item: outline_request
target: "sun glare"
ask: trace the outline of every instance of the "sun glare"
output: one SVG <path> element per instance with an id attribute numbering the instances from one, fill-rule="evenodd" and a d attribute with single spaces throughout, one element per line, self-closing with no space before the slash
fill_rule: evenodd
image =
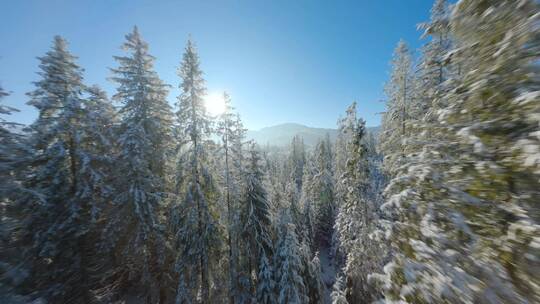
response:
<path id="1" fill-rule="evenodd" d="M 225 111 L 225 106 L 226 108 L 225 101 L 223 95 L 223 93 L 212 93 L 208 95 L 207 95 L 204 102 L 207 110 L 210 115 L 217 116 L 221 114 Z"/>

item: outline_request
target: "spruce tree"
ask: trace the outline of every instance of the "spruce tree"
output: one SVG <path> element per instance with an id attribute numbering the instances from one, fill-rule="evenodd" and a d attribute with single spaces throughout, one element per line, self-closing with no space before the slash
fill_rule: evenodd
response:
<path id="1" fill-rule="evenodd" d="M 38 118 L 29 128 L 30 133 L 28 141 L 33 153 L 31 162 L 26 165 L 28 170 L 23 181 L 24 188 L 29 189 L 22 198 L 17 201 L 22 211 L 21 227 L 23 227 L 20 246 L 25 248 L 24 260 L 29 274 L 24 290 L 48 301 L 80 303 L 88 303 L 92 298 L 88 270 L 89 264 L 85 257 L 87 253 L 77 249 L 84 247 L 91 228 L 94 210 L 99 209 L 98 202 L 86 195 L 93 184 L 85 179 L 86 173 L 83 169 L 84 164 L 91 154 L 84 142 L 88 136 L 88 126 L 84 124 L 86 102 L 83 98 L 82 70 L 75 62 L 76 58 L 67 51 L 67 43 L 63 38 L 56 36 L 51 50 L 40 58 L 41 79 L 34 83 L 36 89 L 28 94 L 30 98 L 28 104 L 34 106 L 39 112 Z"/>
<path id="2" fill-rule="evenodd" d="M 347 191 L 343 186 L 341 181 L 346 170 L 347 161 L 349 158 L 349 153 L 348 149 L 354 133 L 353 131 L 357 122 L 357 117 L 356 102 L 354 102 L 346 109 L 346 117 L 338 119 L 338 133 L 335 146 L 335 158 L 333 171 L 334 175 L 334 196 L 335 194 L 336 207 L 341 206 Z"/>
<path id="3" fill-rule="evenodd" d="M 19 135 L 16 129 L 20 129 L 23 125 L 10 121 L 5 117 L 10 115 L 14 112 L 19 112 L 16 108 L 11 107 L 4 104 L 3 99 L 10 95 L 0 85 L 0 169 L 0 178 L 3 182 L 0 186 L 0 196 L 3 198 L 7 198 L 11 196 L 14 189 L 21 189 L 17 182 L 17 170 L 22 164 L 28 151 L 25 145 L 23 136 Z"/>
<path id="4" fill-rule="evenodd" d="M 119 114 L 120 120 L 118 128 L 118 152 L 115 185 L 116 189 L 112 205 L 106 217 L 106 225 L 103 237 L 103 244 L 112 251 L 115 261 L 115 278 L 123 293 L 137 294 L 149 303 L 155 303 L 160 299 L 161 280 L 164 252 L 164 237 L 160 215 L 163 209 L 166 187 L 165 173 L 166 169 L 166 158 L 171 140 L 171 110 L 166 100 L 167 88 L 153 69 L 154 57 L 148 53 L 148 45 L 142 38 L 135 26 L 133 31 L 127 35 L 122 49 L 127 52 L 126 56 L 114 56 L 120 66 L 112 69 L 114 75 L 111 79 L 119 85 L 113 99 L 122 105 Z"/>
<path id="5" fill-rule="evenodd" d="M 344 289 L 343 284 L 343 280 L 341 276 L 338 276 L 333 286 L 333 290 L 331 294 L 332 304 L 347 304 L 349 303 L 346 298 Z"/>
<path id="6" fill-rule="evenodd" d="M 257 278 L 256 299 L 257 303 L 266 304 L 272 304 L 276 302 L 275 295 L 275 289 L 274 272 L 269 260 L 264 250 L 259 251 L 259 257 L 258 273 Z"/>
<path id="7" fill-rule="evenodd" d="M 338 212 L 335 225 L 336 232 L 339 239 L 340 249 L 345 257 L 345 266 L 344 270 L 347 282 L 347 297 L 350 302 L 357 302 L 363 300 L 370 299 L 373 295 L 367 283 L 367 275 L 378 268 L 380 258 L 377 251 L 377 247 L 370 237 L 374 224 L 373 219 L 374 207 L 368 196 L 370 178 L 368 156 L 364 141 L 366 132 L 363 120 L 358 119 L 352 130 L 352 137 L 347 149 L 349 156 L 341 182 L 347 191 Z"/>
<path id="8" fill-rule="evenodd" d="M 412 91 L 414 87 L 414 81 L 412 73 L 412 57 L 406 43 L 402 40 L 400 40 L 394 52 L 392 63 L 392 69 L 390 79 L 386 85 L 385 92 L 388 98 L 386 104 L 387 109 L 382 118 L 382 131 L 380 137 L 380 142 L 381 148 L 385 155 L 385 168 L 388 174 L 395 175 L 394 171 L 404 162 L 405 150 L 405 144 L 404 140 L 410 132 L 407 127 L 407 123 L 411 116 L 411 104 L 413 96 Z"/>
<path id="9" fill-rule="evenodd" d="M 533 214 L 538 213 L 530 199 L 538 194 L 534 181 L 538 172 L 535 162 L 531 160 L 531 151 L 537 151 L 538 143 L 531 135 L 538 130 L 538 124 L 528 113 L 534 113 L 538 103 L 538 81 L 532 76 L 536 67 L 530 54 L 538 53 L 537 38 L 532 25 L 538 12 L 538 4 L 533 1 L 523 1 L 518 4 L 508 1 L 481 2 L 477 1 L 459 1 L 450 18 L 450 27 L 456 47 L 449 53 L 454 65 L 459 63 L 461 73 L 448 80 L 457 87 L 439 93 L 434 99 L 434 108 L 442 105 L 435 123 L 439 128 L 431 130 L 438 141 L 423 148 L 419 156 L 410 158 L 410 163 L 402 169 L 402 173 L 390 182 L 387 191 L 391 195 L 383 208 L 394 215 L 392 242 L 395 253 L 392 261 L 385 266 L 383 276 L 374 276 L 382 285 L 388 300 L 440 302 L 444 301 L 469 303 L 488 302 L 522 303 L 538 301 L 537 282 L 530 271 L 530 260 L 517 258 L 533 251 L 532 235 L 537 234 L 539 226 Z"/>
<path id="10" fill-rule="evenodd" d="M 179 145 L 177 149 L 180 154 L 177 176 L 179 201 L 177 207 L 180 214 L 176 234 L 176 243 L 180 251 L 176 265 L 179 275 L 180 286 L 187 286 L 189 291 L 177 290 L 177 302 L 181 303 L 180 296 L 186 294 L 193 299 L 198 298 L 201 303 L 209 303 L 210 295 L 210 275 L 212 247 L 218 244 L 218 232 L 217 221 L 210 209 L 215 191 L 213 176 L 208 164 L 209 157 L 205 142 L 211 133 L 211 122 L 204 104 L 204 98 L 206 94 L 205 84 L 200 67 L 199 57 L 192 41 L 188 41 L 178 73 L 182 81 L 180 85 L 181 93 L 178 99 L 176 116 L 177 116 L 176 136 Z"/>
<path id="11" fill-rule="evenodd" d="M 0 293 L 6 302 L 13 303 L 22 303 L 29 302 L 30 298 L 20 295 L 21 291 L 17 289 L 27 276 L 27 271 L 20 263 L 20 244 L 21 219 L 24 218 L 17 201 L 26 195 L 32 189 L 25 189 L 20 182 L 25 175 L 24 164 L 29 161 L 30 151 L 26 144 L 24 135 L 18 134 L 17 130 L 23 125 L 9 121 L 7 117 L 18 110 L 4 104 L 4 98 L 10 95 L 0 85 L 0 181 L 0 218 L 0 254 L 3 258 L 0 268 L 2 273 L 0 277 Z"/>
<path id="12" fill-rule="evenodd" d="M 316 252 L 311 260 L 308 261 L 308 274 L 306 278 L 307 291 L 309 300 L 309 303 L 316 304 L 324 302 L 324 287 L 321 276 L 321 268 L 318 251 Z"/>
<path id="13" fill-rule="evenodd" d="M 298 191 L 300 191 L 302 184 L 302 179 L 304 168 L 306 161 L 306 154 L 304 142 L 303 138 L 299 135 L 295 135 L 291 141 L 291 145 L 289 157 L 289 168 L 291 176 L 295 184 Z"/>
<path id="14" fill-rule="evenodd" d="M 224 183 L 223 187 L 227 216 L 228 251 L 229 273 L 229 303 L 236 303 L 238 289 L 237 285 L 238 275 L 238 235 L 239 229 L 237 224 L 241 186 L 238 182 L 241 174 L 235 166 L 235 161 L 242 152 L 242 148 L 241 144 L 242 138 L 238 139 L 235 137 L 238 133 L 235 128 L 238 126 L 235 114 L 232 111 L 231 101 L 229 95 L 224 92 L 223 96 L 225 104 L 225 111 L 219 117 L 217 133 L 221 136 L 224 162 L 223 175 Z M 239 146 L 234 145 L 240 142 Z"/>
<path id="15" fill-rule="evenodd" d="M 263 173 L 261 169 L 259 153 L 252 143 L 247 161 L 246 178 L 246 195 L 245 199 L 242 203 L 243 207 L 241 216 L 242 228 L 242 237 L 245 241 L 245 247 L 243 260 L 247 265 L 246 269 L 250 277 L 253 272 L 257 273 L 261 270 L 257 270 L 258 266 L 262 263 L 261 259 L 267 258 L 273 256 L 272 230 L 269 205 L 266 191 L 263 185 Z M 257 284 L 269 284 L 269 282 L 257 282 Z M 255 287 L 256 291 L 259 287 Z"/>
<path id="16" fill-rule="evenodd" d="M 305 283 L 301 275 L 302 267 L 302 261 L 300 255 L 300 245 L 297 238 L 295 225 L 291 223 L 290 215 L 286 214 L 289 212 L 284 211 L 280 225 L 280 230 L 278 242 L 276 248 L 276 254 L 274 259 L 276 267 L 276 274 L 277 290 L 279 291 L 278 300 L 279 304 L 291 303 L 298 304 L 307 302 L 306 289 Z"/>
<path id="17" fill-rule="evenodd" d="M 330 244 L 331 236 L 333 232 L 333 223 L 335 216 L 334 185 L 334 181 L 332 171 L 331 147 L 328 139 L 324 141 L 319 141 L 315 148 L 315 173 L 312 180 L 312 188 L 315 190 L 314 197 L 316 241 L 327 246 Z"/>

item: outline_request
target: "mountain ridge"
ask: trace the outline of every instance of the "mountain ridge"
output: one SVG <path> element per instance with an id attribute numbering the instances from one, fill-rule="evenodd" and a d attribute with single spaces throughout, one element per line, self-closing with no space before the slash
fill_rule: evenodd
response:
<path id="1" fill-rule="evenodd" d="M 254 141 L 260 145 L 285 146 L 289 144 L 294 136 L 299 135 L 304 139 L 304 143 L 308 146 L 315 146 L 316 143 L 328 135 L 331 141 L 335 141 L 338 133 L 338 129 L 328 128 L 311 127 L 302 124 L 289 122 L 290 123 L 283 123 L 272 126 L 264 127 L 258 130 L 248 130 L 247 134 L 247 138 Z M 378 133 L 379 127 L 368 127 L 367 130 L 375 134 Z"/>

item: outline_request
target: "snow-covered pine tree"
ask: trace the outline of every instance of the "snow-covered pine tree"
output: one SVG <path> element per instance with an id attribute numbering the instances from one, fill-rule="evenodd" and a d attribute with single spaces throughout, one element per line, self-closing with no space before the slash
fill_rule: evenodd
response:
<path id="1" fill-rule="evenodd" d="M 306 163 L 304 166 L 303 178 L 299 201 L 299 206 L 301 214 L 300 223 L 302 236 L 301 238 L 309 247 L 309 257 L 308 262 L 312 257 L 312 253 L 317 250 L 315 240 L 315 208 L 314 204 L 315 198 L 314 199 L 315 192 L 313 186 L 313 177 L 315 173 L 315 168 L 311 153 L 307 153 L 306 158 Z"/>
<path id="2" fill-rule="evenodd" d="M 420 141 L 425 141 L 426 134 L 421 131 L 425 112 L 432 108 L 432 101 L 430 97 L 436 91 L 430 87 L 435 80 L 430 77 L 443 70 L 437 70 L 444 54 L 434 53 L 440 45 L 434 42 L 434 47 L 426 47 L 425 52 L 431 57 L 421 63 L 419 79 L 415 79 L 411 69 L 412 63 L 411 55 L 405 42 L 401 40 L 395 50 L 392 61 L 391 76 L 385 88 L 385 92 L 387 96 L 386 111 L 382 118 L 381 132 L 379 136 L 379 149 L 384 156 L 383 169 L 386 178 L 393 178 L 397 181 L 401 176 L 412 156 L 406 153 L 415 152 L 422 148 Z M 388 208 L 387 202 L 382 205 L 386 211 L 380 220 L 377 220 L 377 237 L 380 241 L 391 235 L 392 231 L 402 224 L 407 225 L 406 221 L 402 222 L 399 215 L 399 208 Z M 388 290 L 388 285 L 380 282 L 375 274 L 369 274 L 370 281 L 379 283 L 379 288 Z M 397 188 L 387 187 L 384 193 L 385 198 L 389 198 L 393 195 L 400 192 Z M 393 258 L 397 258 L 400 253 L 393 253 Z M 428 29 L 430 25 L 426 24 L 421 26 Z M 438 25 L 432 29 L 442 30 Z M 410 137 L 415 137 L 418 141 L 413 141 Z M 386 266 L 385 271 L 391 268 Z M 410 188 L 407 193 L 412 192 Z M 381 237 L 383 233 L 385 237 Z"/>
<path id="3" fill-rule="evenodd" d="M 280 163 L 278 159 L 275 154 L 266 152 L 264 155 L 265 159 L 265 170 L 266 174 L 265 187 L 267 189 L 271 212 L 272 222 L 277 224 L 279 221 L 280 210 L 282 209 L 285 201 L 283 198 L 285 190 L 283 181 L 281 177 L 282 175 Z"/>
<path id="4" fill-rule="evenodd" d="M 80 144 L 84 149 L 85 153 L 80 155 L 81 161 L 80 165 L 81 176 L 80 180 L 81 188 L 79 195 L 82 199 L 95 202 L 90 211 L 90 215 L 93 221 L 97 220 L 103 208 L 107 208 L 108 203 L 112 200 L 115 190 L 111 185 L 114 184 L 113 178 L 114 174 L 113 165 L 117 151 L 115 133 L 114 131 L 117 125 L 116 112 L 112 104 L 108 99 L 106 93 L 96 85 L 85 88 L 85 105 L 80 122 L 84 129 L 84 134 L 80 140 Z"/>
<path id="5" fill-rule="evenodd" d="M 167 88 L 153 69 L 154 57 L 148 53 L 148 45 L 142 38 L 135 26 L 133 31 L 127 35 L 122 49 L 127 52 L 126 56 L 114 56 L 120 66 L 112 69 L 113 75 L 111 79 L 119 85 L 113 99 L 122 104 L 119 114 L 120 120 L 118 131 L 118 152 L 115 179 L 116 192 L 114 196 L 113 203 L 105 219 L 106 225 L 103 237 L 104 245 L 111 250 L 115 260 L 116 272 L 115 277 L 122 293 L 143 297 L 146 302 L 155 303 L 160 300 L 161 279 L 164 254 L 164 237 L 160 218 L 167 188 L 166 183 L 166 159 L 171 141 L 172 113 L 169 105 L 166 100 Z"/>
<path id="6" fill-rule="evenodd" d="M 242 231 L 242 239 L 245 241 L 242 260 L 244 271 L 251 277 L 258 274 L 263 274 L 259 268 L 260 265 L 270 268 L 267 271 L 273 272 L 272 267 L 267 260 L 274 255 L 274 251 L 272 239 L 273 233 L 272 223 L 270 217 L 270 206 L 268 202 L 266 190 L 263 185 L 263 174 L 260 163 L 261 158 L 253 143 L 249 150 L 246 172 L 246 197 L 242 205 L 241 221 L 243 226 Z M 275 284 L 265 276 L 257 279 L 254 283 L 256 291 L 264 291 L 266 287 Z M 257 298 L 263 295 L 256 294 Z"/>
<path id="7" fill-rule="evenodd" d="M 406 240 L 398 244 L 394 243 L 394 261 L 387 266 L 384 270 L 397 269 L 406 259 L 400 255 L 402 251 L 411 252 L 408 240 L 410 235 L 419 234 L 422 217 L 426 214 L 427 207 L 418 207 L 418 196 L 427 201 L 430 195 L 421 190 L 437 188 L 436 184 L 430 184 L 430 179 L 418 179 L 420 171 L 425 170 L 419 176 L 426 176 L 435 169 L 443 171 L 449 170 L 448 161 L 452 157 L 449 151 L 443 147 L 450 141 L 445 127 L 441 125 L 437 118 L 439 110 L 445 106 L 446 99 L 440 98 L 450 90 L 456 80 L 446 81 L 451 77 L 456 77 L 451 63 L 446 58 L 452 43 L 449 22 L 448 3 L 443 0 L 436 0 L 432 8 L 430 21 L 420 25 L 419 28 L 425 30 L 423 37 L 430 37 L 429 41 L 423 46 L 418 72 L 410 108 L 412 114 L 407 123 L 410 131 L 406 137 L 406 144 L 403 148 L 405 163 L 393 172 L 393 178 L 384 193 L 388 199 L 388 203 L 384 205 L 385 214 L 379 223 L 387 233 L 395 233 L 391 238 Z M 385 282 L 382 289 L 390 290 L 392 285 Z M 408 202 L 405 204 L 394 204 L 390 202 Z M 439 199 L 431 198 L 432 202 Z M 429 168 L 423 164 L 429 164 Z"/>
<path id="8" fill-rule="evenodd" d="M 347 191 L 339 181 L 342 181 L 342 176 L 346 170 L 346 165 L 349 158 L 348 147 L 352 139 L 354 129 L 357 123 L 357 117 L 356 102 L 354 102 L 346 109 L 346 117 L 338 119 L 338 133 L 335 146 L 335 159 L 333 171 L 334 175 L 334 185 L 335 189 L 334 192 L 336 204 L 336 208 L 340 206 Z"/>
<path id="9" fill-rule="evenodd" d="M 288 167 L 290 171 L 291 176 L 296 185 L 297 191 L 301 191 L 302 182 L 302 178 L 304 170 L 304 166 L 306 162 L 306 152 L 303 138 L 299 135 L 295 135 L 291 142 L 290 150 Z"/>
<path id="10" fill-rule="evenodd" d="M 11 129 L 14 124 L 6 120 L 3 116 L 12 114 L 13 112 L 18 110 L 3 104 L 4 98 L 10 94 L 6 93 L 1 85 L 0 87 L 0 116 L 0 140 L 1 145 L 0 152 L 0 179 L 4 181 L 0 186 L 0 191 L 1 197 L 6 197 L 8 191 L 11 191 L 13 186 L 13 177 L 11 176 L 12 168 L 11 164 L 14 159 L 14 155 L 11 154 L 17 149 L 14 146 L 18 140 L 16 139 L 14 134 Z"/>
<path id="11" fill-rule="evenodd" d="M 422 37 L 429 39 L 422 48 L 422 52 L 415 78 L 409 109 L 410 114 L 407 123 L 407 127 L 409 131 L 406 135 L 405 158 L 407 164 L 413 162 L 411 158 L 415 158 L 427 145 L 434 145 L 447 139 L 441 136 L 441 125 L 437 122 L 438 111 L 445 106 L 446 99 L 441 98 L 445 93 L 451 90 L 456 79 L 454 64 L 447 59 L 447 55 L 452 45 L 452 39 L 449 24 L 449 8 L 446 0 L 436 0 L 432 8 L 430 21 L 419 25 L 419 29 L 425 30 Z"/>
<path id="12" fill-rule="evenodd" d="M 245 201 L 247 197 L 248 185 L 248 167 L 250 151 L 249 152 L 250 141 L 245 141 L 247 129 L 244 128 L 240 115 L 236 113 L 233 123 L 233 127 L 234 131 L 231 138 L 231 157 L 234 183 L 237 185 L 238 195 L 236 202 L 237 210 L 234 215 L 235 228 L 237 236 L 242 236 L 244 229 L 244 223 L 246 208 Z M 252 243 L 248 240 L 242 240 L 236 245 L 239 252 L 239 259 L 237 265 L 237 277 L 238 283 L 236 292 L 237 300 L 235 303 L 248 303 L 253 301 L 256 286 L 253 277 L 257 276 L 252 270 L 256 270 L 258 261 L 249 254 L 253 248 Z M 248 149 L 244 148 L 247 144 Z M 264 183 L 262 188 L 265 189 Z"/>
<path id="13" fill-rule="evenodd" d="M 378 268 L 380 258 L 377 251 L 377 247 L 369 236 L 373 229 L 373 207 L 368 198 L 369 180 L 369 168 L 367 150 L 363 140 L 366 133 L 363 119 L 358 119 L 352 131 L 352 139 L 347 148 L 349 157 L 345 171 L 340 182 L 347 191 L 337 216 L 335 227 L 342 253 L 346 256 L 346 261 L 344 271 L 347 278 L 347 297 L 350 302 L 369 301 L 373 296 L 367 282 L 367 275 Z"/>
<path id="14" fill-rule="evenodd" d="M 234 113 L 230 98 L 228 94 L 224 92 L 223 97 L 225 104 L 225 110 L 219 117 L 217 133 L 221 138 L 224 163 L 223 166 L 223 189 L 227 215 L 226 217 L 228 240 L 229 284 L 229 303 L 238 303 L 238 270 L 237 268 L 239 256 L 238 249 L 239 225 L 237 225 L 239 213 L 239 202 L 241 194 L 241 185 L 239 184 L 241 172 L 238 172 L 240 168 L 236 167 L 236 160 L 242 152 L 242 139 L 235 138 L 238 134 L 236 127 L 242 128 L 241 124 Z"/>
<path id="15" fill-rule="evenodd" d="M 276 303 L 275 290 L 274 272 L 269 260 L 264 249 L 259 252 L 259 260 L 257 280 L 256 297 L 257 303 L 266 304 L 272 304 Z"/>
<path id="16" fill-rule="evenodd" d="M 334 212 L 337 213 L 337 211 L 343 203 L 348 190 L 345 188 L 345 184 L 341 182 L 346 171 L 347 167 L 347 161 L 350 157 L 350 150 L 349 148 L 352 141 L 355 127 L 357 123 L 356 112 L 356 102 L 354 102 L 347 108 L 345 116 L 338 119 L 338 132 L 334 152 L 334 162 L 333 166 L 334 180 Z M 330 242 L 330 255 L 338 264 L 342 264 L 344 257 L 342 253 L 340 252 L 339 237 L 335 230 L 333 229 Z M 336 225 L 334 221 L 332 225 Z"/>
<path id="17" fill-rule="evenodd" d="M 181 93 L 178 100 L 176 136 L 179 145 L 177 149 L 180 154 L 179 164 L 177 168 L 177 176 L 179 201 L 175 207 L 179 213 L 175 240 L 179 251 L 176 268 L 179 274 L 179 287 L 185 286 L 189 290 L 177 290 L 177 303 L 183 303 L 182 299 L 197 298 L 200 303 L 210 303 L 210 274 L 212 249 L 219 244 L 217 221 L 209 207 L 213 203 L 215 188 L 212 174 L 208 164 L 209 158 L 205 143 L 211 132 L 211 121 L 204 104 L 204 97 L 206 93 L 205 84 L 200 67 L 199 57 L 192 41 L 188 40 L 178 73 L 182 81 L 180 85 Z"/>
<path id="18" fill-rule="evenodd" d="M 36 89 L 28 94 L 30 98 L 28 104 L 36 107 L 39 112 L 38 118 L 29 128 L 30 135 L 28 141 L 33 153 L 32 160 L 26 166 L 28 171 L 23 181 L 24 188 L 30 190 L 17 202 L 23 216 L 21 223 L 22 230 L 20 247 L 24 248 L 25 255 L 23 259 L 29 272 L 24 291 L 53 302 L 88 303 L 92 298 L 88 272 L 88 263 L 85 258 L 86 252 L 74 249 L 84 247 L 91 226 L 93 210 L 98 209 L 97 202 L 86 196 L 88 184 L 84 182 L 85 172 L 81 170 L 87 156 L 91 154 L 83 144 L 84 139 L 89 136 L 87 127 L 84 123 L 85 109 L 86 102 L 83 98 L 82 70 L 75 62 L 76 58 L 67 51 L 67 43 L 63 38 L 56 36 L 51 50 L 40 58 L 41 79 L 34 83 Z"/>
<path id="19" fill-rule="evenodd" d="M 335 159 L 333 168 L 334 176 L 334 197 L 335 213 L 343 205 L 347 194 L 348 190 L 343 182 L 345 174 L 347 170 L 347 162 L 350 157 L 351 152 L 350 148 L 356 126 L 358 122 L 357 115 L 356 102 L 354 102 L 346 109 L 346 117 L 338 119 L 338 133 L 335 146 Z M 343 264 L 344 257 L 340 251 L 339 238 L 338 233 L 334 230 L 331 236 L 331 248 L 330 252 L 337 264 Z M 332 225 L 336 225 L 334 221 Z"/>
<path id="20" fill-rule="evenodd" d="M 436 101 L 441 102 L 441 98 L 436 98 L 436 94 L 440 94 L 443 82 L 447 80 L 451 71 L 446 56 L 452 45 L 449 23 L 449 9 L 447 0 L 436 0 L 432 7 L 430 21 L 421 24 L 417 27 L 424 31 L 422 37 L 429 39 L 421 49 L 422 55 L 418 67 L 414 91 L 414 101 L 410 108 L 411 118 L 419 120 L 423 118 L 430 109 L 437 108 L 441 108 L 442 105 L 432 104 Z M 435 115 L 430 115 L 433 120 Z"/>
<path id="21" fill-rule="evenodd" d="M 302 269 L 302 261 L 300 255 L 300 246 L 296 234 L 296 227 L 292 223 L 288 210 L 283 210 L 279 230 L 278 240 L 276 248 L 276 253 L 274 257 L 274 264 L 276 268 L 276 274 L 277 289 L 279 293 L 278 300 L 278 304 L 298 304 L 308 302 L 304 280 L 301 275 Z"/>
<path id="22" fill-rule="evenodd" d="M 314 304 L 324 303 L 324 287 L 321 276 L 321 268 L 319 256 L 319 252 L 316 252 L 313 257 L 308 263 L 308 274 L 305 278 L 306 285 L 307 291 L 307 295 L 309 299 L 309 303 Z"/>
<path id="23" fill-rule="evenodd" d="M 475 283 L 468 285 L 464 294 L 470 295 L 470 302 L 494 301 L 517 303 L 540 301 L 540 279 L 531 268 L 539 252 L 536 240 L 540 234 L 539 211 L 537 200 L 540 195 L 538 186 L 540 163 L 539 158 L 540 146 L 539 133 L 540 85 L 537 56 L 540 52 L 538 29 L 540 6 L 537 0 L 480 2 L 468 0 L 463 0 L 456 4 L 449 24 L 455 39 L 459 41 L 461 62 L 466 61 L 458 87 L 444 96 L 449 106 L 440 112 L 440 119 L 457 137 L 458 145 L 456 149 L 458 161 L 445 176 L 445 182 L 449 196 L 447 213 L 452 214 L 452 221 L 446 226 L 444 221 L 436 223 L 445 231 L 448 238 L 459 242 L 459 249 L 467 259 L 457 259 L 459 266 L 467 275 L 476 278 Z M 464 289 L 459 284 L 454 289 Z"/>
<path id="24" fill-rule="evenodd" d="M 395 170 L 403 163 L 405 144 L 405 140 L 410 133 L 407 129 L 407 123 L 411 116 L 410 110 L 412 97 L 413 97 L 412 91 L 414 87 L 412 69 L 412 57 L 406 43 L 402 40 L 400 40 L 394 52 L 390 79 L 386 85 L 385 92 L 387 96 L 386 111 L 383 116 L 380 137 L 380 146 L 385 156 L 385 168 L 388 174 L 393 175 Z"/>
<path id="25" fill-rule="evenodd" d="M 538 211 L 531 199 L 538 195 L 538 162 L 534 161 L 538 152 L 538 120 L 529 115 L 538 111 L 538 80 L 535 74 L 537 67 L 531 54 L 539 54 L 537 31 L 532 30 L 538 20 L 539 4 L 534 1 L 522 1 L 518 4 L 507 1 L 482 2 L 465 0 L 457 3 L 450 19 L 450 26 L 457 48 L 451 51 L 451 60 L 466 64 L 461 67 L 461 77 L 453 81 L 457 88 L 443 92 L 434 103 L 444 105 L 444 109 L 438 111 L 440 127 L 431 131 L 439 140 L 423 149 L 419 156 L 403 170 L 403 174 L 392 180 L 386 191 L 394 193 L 383 207 L 397 215 L 394 225 L 393 245 L 395 253 L 392 261 L 385 266 L 385 275 L 373 277 L 383 284 L 387 300 L 472 303 L 485 302 L 522 303 L 539 301 L 538 282 L 530 270 L 531 261 L 526 257 L 534 255 L 534 234 L 538 235 L 539 224 L 534 216 Z"/>
<path id="26" fill-rule="evenodd" d="M 24 141 L 24 137 L 16 129 L 21 129 L 22 125 L 8 120 L 4 117 L 10 115 L 14 112 L 18 112 L 18 110 L 3 103 L 4 98 L 10 95 L 0 85 L 0 180 L 4 181 L 0 185 L 0 197 L 7 199 L 15 194 L 15 189 L 20 189 L 19 183 L 15 182 L 20 178 L 16 176 L 22 170 L 18 170 L 26 159 L 28 152 Z"/>
<path id="27" fill-rule="evenodd" d="M 286 178 L 280 182 L 284 184 L 284 193 L 283 197 L 282 208 L 287 209 L 291 218 L 291 223 L 295 226 L 296 232 L 296 236 L 299 242 L 300 243 L 304 241 L 304 221 L 302 211 L 300 204 L 300 194 L 296 184 L 294 176 L 290 176 L 289 178 Z"/>
<path id="28" fill-rule="evenodd" d="M 343 280 L 342 276 L 338 276 L 333 286 L 333 290 L 331 294 L 331 296 L 332 304 L 346 304 L 350 303 L 347 300 L 343 282 Z"/>
<path id="29" fill-rule="evenodd" d="M 334 181 L 332 171 L 332 167 L 331 148 L 329 140 L 323 140 L 318 142 L 315 148 L 314 162 L 315 172 L 311 182 L 311 187 L 313 192 L 313 202 L 315 211 L 315 227 L 316 235 L 314 236 L 317 243 L 327 247 L 330 245 L 333 231 L 333 225 L 335 217 L 334 186 Z"/>
<path id="30" fill-rule="evenodd" d="M 78 119 L 82 130 L 79 139 L 78 160 L 79 158 L 78 169 L 79 173 L 78 184 L 79 188 L 76 194 L 77 200 L 87 205 L 80 210 L 80 217 L 84 218 L 87 223 L 85 236 L 79 240 L 77 249 L 81 257 L 81 264 L 85 264 L 85 272 L 88 277 L 86 284 L 91 288 L 93 297 L 97 298 L 104 295 L 100 292 L 104 286 L 107 291 L 108 287 L 104 285 L 102 279 L 107 278 L 110 273 L 111 261 L 108 253 L 97 249 L 96 245 L 101 239 L 103 230 L 102 225 L 116 192 L 114 185 L 114 163 L 117 154 L 116 135 L 114 131 L 117 124 L 116 111 L 107 97 L 105 92 L 95 85 L 84 89 L 84 107 Z"/>
<path id="31" fill-rule="evenodd" d="M 18 134 L 15 128 L 20 129 L 22 125 L 9 121 L 6 116 L 18 110 L 4 104 L 3 99 L 9 95 L 0 85 L 0 181 L 0 216 L 2 219 L 0 222 L 0 256 L 2 256 L 2 262 L 0 268 L 0 296 L 8 303 L 25 303 L 31 300 L 21 296 L 17 288 L 26 277 L 27 273 L 24 267 L 20 266 L 20 242 L 21 220 L 22 216 L 21 209 L 16 202 L 22 197 L 27 194 L 28 189 L 23 188 L 19 181 L 23 180 L 24 166 L 31 154 L 25 143 L 23 135 Z"/>
<path id="32" fill-rule="evenodd" d="M 316 241 L 315 216 L 314 203 L 318 197 L 318 190 L 313 182 L 313 178 L 316 170 L 312 155 L 307 155 L 304 170 L 302 186 L 302 192 L 300 198 L 300 203 L 301 213 L 298 224 L 300 228 L 296 230 L 301 234 L 300 248 L 302 267 L 301 277 L 303 277 L 306 287 L 306 295 L 311 303 L 320 303 L 322 300 L 322 292 L 324 288 L 322 285 L 320 263 L 318 257 L 318 252 L 320 244 Z"/>
<path id="33" fill-rule="evenodd" d="M 260 164 L 261 158 L 253 143 L 248 151 L 249 155 L 247 160 L 246 177 L 246 188 L 245 199 L 242 203 L 241 219 L 242 227 L 242 239 L 246 242 L 243 246 L 247 247 L 243 251 L 243 262 L 246 263 L 245 269 L 251 278 L 253 272 L 257 273 L 260 271 L 257 267 L 263 263 L 261 259 L 273 256 L 274 252 L 272 237 L 272 225 L 270 217 L 270 207 L 267 198 L 267 194 L 263 184 L 263 180 L 264 176 Z M 270 284 L 270 282 L 256 282 L 257 284 Z M 258 290 L 258 286 L 254 289 Z"/>

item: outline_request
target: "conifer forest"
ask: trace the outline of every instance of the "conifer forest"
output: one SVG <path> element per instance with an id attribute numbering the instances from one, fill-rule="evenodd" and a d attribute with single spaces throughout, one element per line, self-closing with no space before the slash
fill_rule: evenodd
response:
<path id="1" fill-rule="evenodd" d="M 33 123 L 23 125 L 9 118 L 19 109 L 6 105 L 11 96 L 9 87 L 0 88 L 0 302 L 7 304 L 100 303 L 135 304 L 228 304 L 487 303 L 540 303 L 540 3 L 536 0 L 434 0 L 429 19 L 417 26 L 424 45 L 416 51 L 405 40 L 397 41 L 393 54 L 386 54 L 390 63 L 384 91 L 385 108 L 379 128 L 366 128 L 362 100 L 352 101 L 336 120 L 336 136 L 322 135 L 315 145 L 307 144 L 301 135 L 294 136 L 288 145 L 280 147 L 250 141 L 232 95 L 222 92 L 223 111 L 215 116 L 204 105 L 208 91 L 195 36 L 186 42 L 177 59 L 175 83 L 166 83 L 155 70 L 151 46 L 145 41 L 145 28 L 136 26 L 119 40 L 108 80 L 116 90 L 110 93 L 85 81 L 85 72 L 65 37 L 54 36 L 47 52 L 38 55 L 37 79 L 23 101 L 38 113 Z M 168 97 L 172 87 L 179 88 L 179 96 Z"/>

